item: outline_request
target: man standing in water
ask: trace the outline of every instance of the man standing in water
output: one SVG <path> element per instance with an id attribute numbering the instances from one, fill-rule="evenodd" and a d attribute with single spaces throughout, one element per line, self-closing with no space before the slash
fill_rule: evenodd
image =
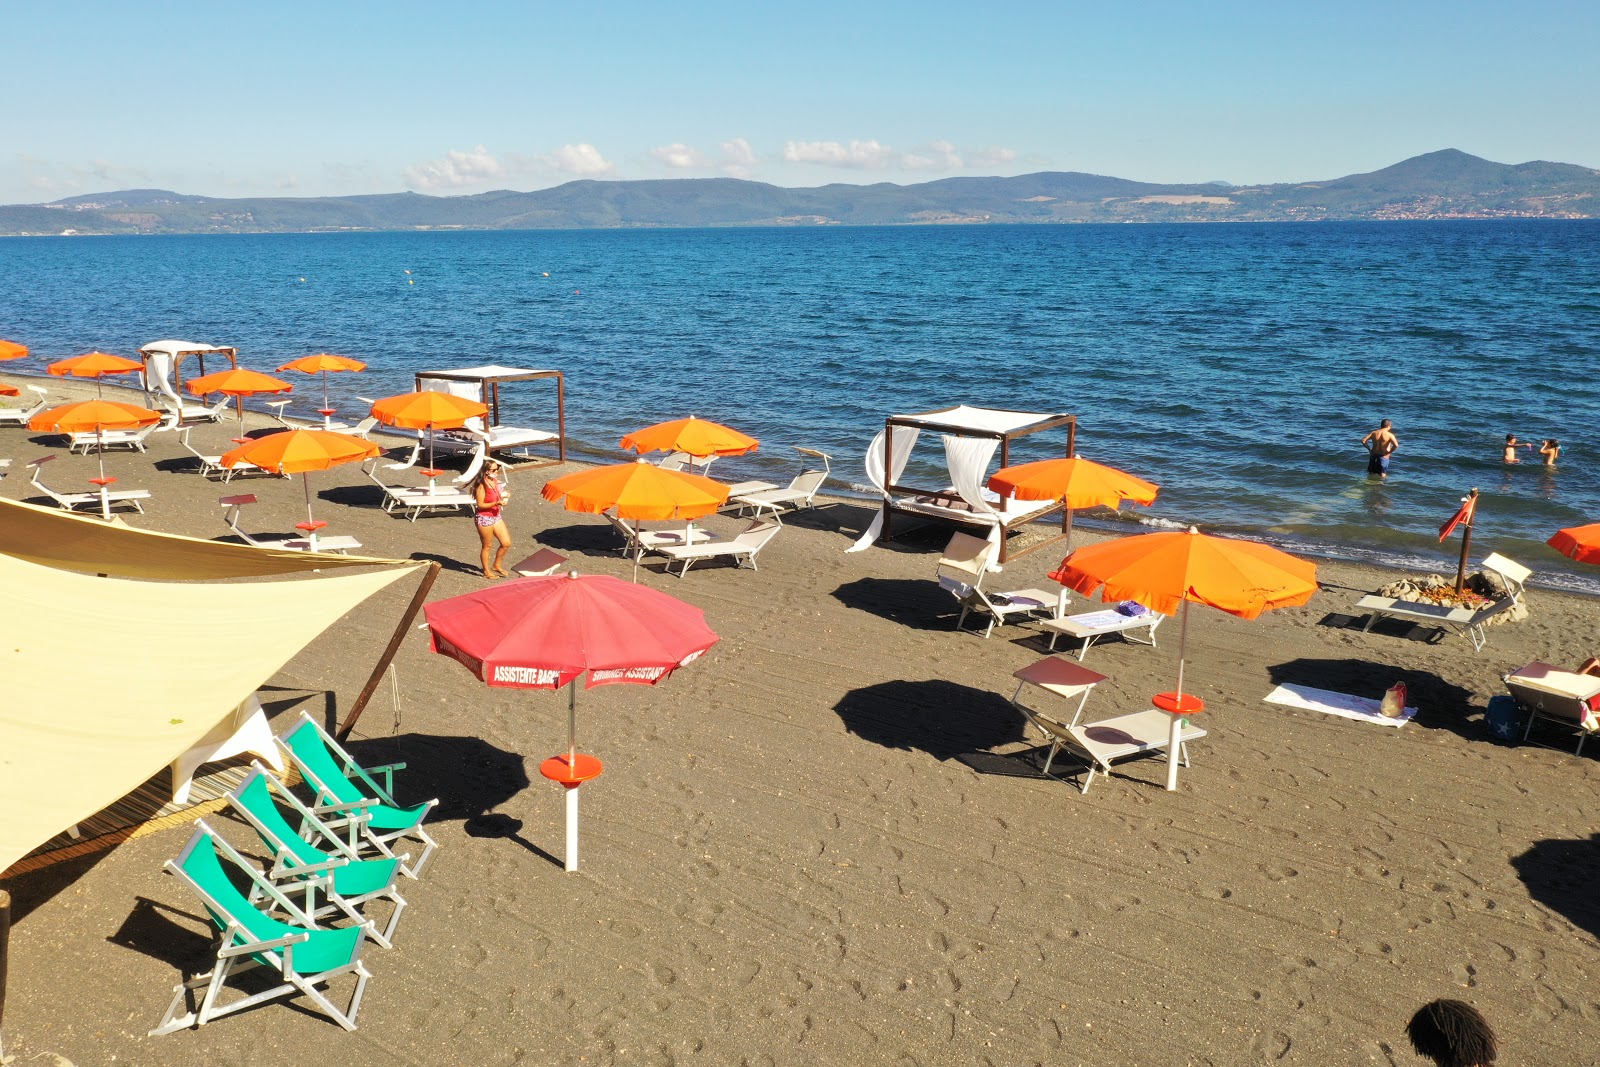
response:
<path id="1" fill-rule="evenodd" d="M 1387 476 L 1389 457 L 1398 449 L 1398 440 L 1392 430 L 1391 419 L 1384 418 L 1379 426 L 1361 439 L 1361 444 L 1369 449 L 1368 474 L 1376 474 L 1383 478 Z"/>

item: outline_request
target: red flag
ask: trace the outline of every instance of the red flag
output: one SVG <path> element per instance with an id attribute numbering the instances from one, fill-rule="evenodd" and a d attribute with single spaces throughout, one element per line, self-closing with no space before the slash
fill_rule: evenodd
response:
<path id="1" fill-rule="evenodd" d="M 1471 496 L 1464 498 L 1459 509 L 1439 530 L 1439 541 L 1443 541 L 1463 522 L 1471 524 L 1476 497 Z"/>

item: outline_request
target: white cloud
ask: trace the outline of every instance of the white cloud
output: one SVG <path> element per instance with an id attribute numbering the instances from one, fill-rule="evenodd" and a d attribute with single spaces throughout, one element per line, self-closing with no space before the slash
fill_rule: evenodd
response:
<path id="1" fill-rule="evenodd" d="M 705 157 L 697 150 L 680 142 L 668 145 L 652 148 L 649 152 L 650 157 L 664 166 L 674 169 L 699 169 L 706 165 Z"/>
<path id="2" fill-rule="evenodd" d="M 481 144 L 468 152 L 451 150 L 441 159 L 420 162 L 405 168 L 402 176 L 407 185 L 414 189 L 455 188 L 480 184 L 505 176 L 505 166 Z"/>
<path id="3" fill-rule="evenodd" d="M 614 169 L 613 164 L 606 160 L 595 146 L 586 142 L 574 145 L 566 145 L 545 156 L 539 158 L 539 162 L 552 170 L 582 176 L 591 176 L 611 173 Z"/>
<path id="4" fill-rule="evenodd" d="M 964 165 L 963 158 L 951 142 L 944 140 L 938 140 L 921 149 L 903 155 L 900 160 L 900 165 L 903 169 L 914 170 L 949 171 L 961 169 Z"/>
<path id="5" fill-rule="evenodd" d="M 723 153 L 722 160 L 719 165 L 724 172 L 735 177 L 748 177 L 760 159 L 745 138 L 739 137 L 721 143 L 720 147 Z"/>
<path id="6" fill-rule="evenodd" d="M 895 153 L 875 140 L 867 141 L 851 140 L 847 146 L 838 141 L 786 142 L 782 155 L 786 161 L 856 169 L 885 169 L 894 163 Z"/>
<path id="7" fill-rule="evenodd" d="M 968 166 L 974 167 L 1003 165 L 1017 161 L 1018 153 L 1011 149 L 992 146 L 968 155 Z"/>

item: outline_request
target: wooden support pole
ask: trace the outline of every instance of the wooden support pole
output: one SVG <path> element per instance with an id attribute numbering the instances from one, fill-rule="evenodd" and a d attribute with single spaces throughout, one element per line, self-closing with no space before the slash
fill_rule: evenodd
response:
<path id="1" fill-rule="evenodd" d="M 6 994 L 9 941 L 12 913 L 12 903 L 10 893 L 0 889 L 0 1027 L 3 1027 L 4 1007 Z"/>
<path id="2" fill-rule="evenodd" d="M 566 444 L 564 400 L 564 376 L 558 371 L 556 375 L 558 411 L 558 455 L 560 463 L 566 463 Z"/>
<path id="3" fill-rule="evenodd" d="M 402 617 L 397 625 L 372 674 L 352 705 L 343 723 L 339 726 L 336 736 L 339 741 L 346 741 L 382 679 L 416 617 L 420 612 L 441 568 L 439 561 L 431 561 Z"/>
<path id="4" fill-rule="evenodd" d="M 1475 520 L 1476 504 L 1479 493 L 1478 488 L 1474 488 L 1470 491 L 1467 503 L 1468 509 L 1467 516 L 1463 524 L 1463 534 L 1455 591 L 1458 595 L 1464 592 L 1465 573 L 1468 562 L 1471 538 Z"/>

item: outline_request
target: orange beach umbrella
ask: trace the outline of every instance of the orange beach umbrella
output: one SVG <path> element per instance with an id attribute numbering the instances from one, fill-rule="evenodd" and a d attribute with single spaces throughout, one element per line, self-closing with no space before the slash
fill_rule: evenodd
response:
<path id="1" fill-rule="evenodd" d="M 0 395 L 7 396 L 20 396 L 20 391 L 18 387 L 0 383 Z"/>
<path id="2" fill-rule="evenodd" d="M 485 417 L 488 412 L 487 406 L 478 401 L 437 390 L 420 390 L 415 392 L 386 397 L 372 403 L 371 414 L 386 425 L 427 430 L 429 445 L 429 469 L 433 469 L 433 433 L 435 429 L 449 429 L 463 427 L 470 419 Z"/>
<path id="3" fill-rule="evenodd" d="M 93 351 L 85 354 L 68 358 L 48 365 L 47 372 L 54 376 L 93 377 L 97 382 L 97 395 L 100 395 L 103 378 L 107 375 L 132 373 L 142 370 L 143 363 L 104 352 Z"/>
<path id="4" fill-rule="evenodd" d="M 642 454 L 656 451 L 683 452 L 700 459 L 712 456 L 732 456 L 743 455 L 756 450 L 759 444 L 758 440 L 719 423 L 691 417 L 657 424 L 632 432 L 621 439 L 620 448 L 633 450 Z"/>
<path id="5" fill-rule="evenodd" d="M 634 462 L 581 470 L 547 482 L 541 491 L 544 498 L 552 502 L 562 502 L 566 511 L 598 514 L 614 508 L 619 518 L 639 520 L 694 519 L 714 513 L 728 501 L 729 487 L 703 476 L 657 467 L 641 459 Z M 636 580 L 640 553 L 636 542 L 633 574 Z"/>
<path id="6" fill-rule="evenodd" d="M 101 435 L 105 429 L 135 429 L 159 422 L 163 415 L 159 412 L 124 403 L 97 399 L 66 404 L 41 412 L 29 421 L 28 428 L 39 432 L 68 434 L 92 432 L 96 434 L 99 478 L 95 480 L 101 492 L 103 518 L 111 519 L 107 486 L 116 479 L 105 476 Z"/>
<path id="7" fill-rule="evenodd" d="M 243 397 L 247 395 L 285 393 L 292 391 L 292 384 L 259 372 L 239 367 L 232 368 L 191 379 L 186 384 L 186 388 L 197 395 L 222 394 L 237 399 L 241 436 L 244 424 Z"/>
<path id="8" fill-rule="evenodd" d="M 1545 542 L 1564 555 L 1579 562 L 1591 564 L 1600 564 L 1600 524 L 1590 524 L 1585 526 L 1562 529 Z"/>
<path id="9" fill-rule="evenodd" d="M 29 353 L 28 347 L 20 343 L 7 340 L 0 340 L 0 361 L 6 361 L 26 357 Z"/>
<path id="10" fill-rule="evenodd" d="M 220 461 L 227 469 L 244 462 L 277 473 L 307 473 L 366 459 L 378 455 L 381 450 L 375 443 L 344 434 L 319 430 L 296 429 L 274 433 L 251 441 L 222 455 Z M 312 549 L 316 550 L 317 530 L 326 525 L 313 518 L 309 478 L 303 478 L 308 521 L 296 527 L 307 530 Z"/>
<path id="11" fill-rule="evenodd" d="M 1063 500 L 1066 508 L 1065 532 L 1070 542 L 1072 514 L 1075 509 L 1103 506 L 1117 509 L 1124 499 L 1143 506 L 1153 503 L 1159 489 L 1157 485 L 1122 471 L 1075 456 L 1034 462 L 999 469 L 988 481 L 988 488 L 1001 495 L 1023 500 Z"/>
<path id="12" fill-rule="evenodd" d="M 1184 669 L 1189 603 L 1197 602 L 1249 620 L 1267 610 L 1306 603 L 1318 589 L 1314 565 L 1258 542 L 1200 534 L 1193 526 L 1188 531 L 1144 534 L 1075 549 L 1049 577 L 1086 596 L 1100 588 L 1103 601 L 1132 600 L 1167 616 L 1183 609 L 1176 692 L 1158 694 L 1153 700 L 1157 707 L 1173 715 L 1169 742 L 1167 790 L 1176 789 L 1181 724 L 1187 716 L 1203 709 L 1203 702 L 1184 691 Z"/>
<path id="13" fill-rule="evenodd" d="M 278 371 L 295 371 L 308 374 L 322 374 L 324 399 L 323 400 L 324 428 L 326 429 L 332 414 L 329 403 L 327 377 L 328 372 L 360 372 L 365 370 L 367 364 L 357 360 L 329 353 L 318 353 L 295 359 L 278 367 Z"/>

